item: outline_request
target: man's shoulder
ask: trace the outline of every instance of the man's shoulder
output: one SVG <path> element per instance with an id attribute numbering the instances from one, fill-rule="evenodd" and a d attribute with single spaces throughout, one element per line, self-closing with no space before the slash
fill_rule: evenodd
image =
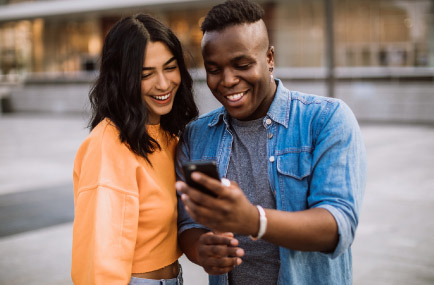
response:
<path id="1" fill-rule="evenodd" d="M 350 107 L 341 99 L 321 96 L 294 91 L 291 91 L 291 111 L 290 117 L 294 120 L 302 120 L 296 123 L 308 124 L 319 127 L 324 126 L 327 122 L 331 122 L 342 127 L 346 126 L 351 127 L 357 125 L 357 121 Z"/>
<path id="2" fill-rule="evenodd" d="M 324 116 L 331 115 L 337 111 L 343 108 L 348 108 L 346 104 L 340 99 L 336 98 L 327 97 L 295 91 L 291 91 L 291 108 L 293 112 L 302 112 L 309 116 L 320 113 Z"/>
<path id="3" fill-rule="evenodd" d="M 298 91 L 290 91 L 292 102 L 298 104 L 296 103 L 307 105 L 313 105 L 340 104 L 341 100 L 339 99 L 328 97 L 313 94 L 305 93 Z"/>
<path id="4" fill-rule="evenodd" d="M 189 129 L 194 128 L 199 128 L 208 126 L 214 124 L 218 123 L 219 120 L 222 120 L 222 116 L 225 114 L 224 107 L 220 107 L 216 109 L 215 109 L 204 114 L 200 116 L 195 120 L 190 123 L 189 123 L 188 127 Z"/>
<path id="5" fill-rule="evenodd" d="M 289 120 L 305 116 L 310 117 L 320 114 L 324 115 L 331 114 L 343 104 L 342 100 L 298 91 L 290 90 L 285 87 L 282 82 L 279 82 L 276 99 L 271 108 L 270 112 L 274 117 L 279 118 L 286 115 Z"/>
<path id="6" fill-rule="evenodd" d="M 326 122 L 333 121 L 353 121 L 354 117 L 350 109 L 341 99 L 328 97 L 291 90 L 288 90 L 282 83 L 278 89 L 276 100 L 273 102 L 272 109 L 269 113 L 274 119 L 287 127 L 301 125 L 305 126 L 307 124 L 315 128 L 321 128 Z M 346 124 L 350 122 L 342 122 L 338 124 Z"/>

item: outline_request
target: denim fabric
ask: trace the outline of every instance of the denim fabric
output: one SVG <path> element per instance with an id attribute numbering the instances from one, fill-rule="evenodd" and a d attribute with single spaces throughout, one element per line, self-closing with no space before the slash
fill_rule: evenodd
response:
<path id="1" fill-rule="evenodd" d="M 352 260 L 350 247 L 354 239 L 365 186 L 366 170 L 366 153 L 357 121 L 348 106 L 341 100 L 310 95 L 287 90 L 280 81 L 276 80 L 278 86 L 274 100 L 264 120 L 268 134 L 267 149 L 269 182 L 276 196 L 276 206 L 279 211 L 298 211 L 318 207 L 328 210 L 334 217 L 338 225 L 339 241 L 334 251 L 329 253 L 296 251 L 280 247 L 280 258 L 281 262 L 278 284 L 352 284 Z M 227 111 L 222 107 L 201 117 L 187 126 L 178 146 L 176 168 L 178 179 L 183 179 L 181 167 L 182 162 L 193 160 L 216 160 L 221 177 L 226 177 L 231 152 L 232 136 L 229 128 Z M 181 202 L 179 209 L 179 233 L 190 227 L 198 227 L 185 211 Z M 227 284 L 227 276 L 210 276 L 210 284 Z"/>

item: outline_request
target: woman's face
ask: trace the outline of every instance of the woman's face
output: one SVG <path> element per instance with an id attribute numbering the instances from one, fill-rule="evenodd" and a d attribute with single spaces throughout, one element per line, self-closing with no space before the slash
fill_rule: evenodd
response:
<path id="1" fill-rule="evenodd" d="M 148 42 L 145 52 L 145 57 L 142 70 L 141 90 L 141 94 L 149 113 L 148 120 L 148 124 L 159 124 L 161 116 L 166 114 L 171 111 L 176 93 L 181 82 L 181 77 L 177 61 L 176 59 L 168 47 L 163 42 Z"/>

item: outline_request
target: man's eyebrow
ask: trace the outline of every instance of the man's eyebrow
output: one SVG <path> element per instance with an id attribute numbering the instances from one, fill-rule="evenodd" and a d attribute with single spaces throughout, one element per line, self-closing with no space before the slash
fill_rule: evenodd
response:
<path id="1" fill-rule="evenodd" d="M 164 66 L 165 66 L 176 60 L 176 58 L 174 55 L 173 57 L 166 61 L 163 65 Z M 142 67 L 142 70 L 152 70 L 156 68 L 153 67 Z"/>
<path id="2" fill-rule="evenodd" d="M 239 55 L 241 56 L 237 56 L 231 59 L 230 62 L 235 63 L 233 62 L 237 62 L 241 60 L 253 60 L 253 58 L 247 55 Z M 205 59 L 204 64 L 211 65 L 219 65 L 215 62 L 210 60 L 206 60 Z"/>
<path id="3" fill-rule="evenodd" d="M 232 59 L 231 58 L 231 62 L 236 62 L 242 60 L 250 60 L 253 58 L 247 55 L 241 55 L 236 57 Z"/>

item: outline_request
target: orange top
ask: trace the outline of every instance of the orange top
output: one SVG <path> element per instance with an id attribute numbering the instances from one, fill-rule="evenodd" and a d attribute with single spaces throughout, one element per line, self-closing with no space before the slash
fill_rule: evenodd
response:
<path id="1" fill-rule="evenodd" d="M 159 269 L 176 261 L 182 254 L 177 244 L 177 200 L 175 186 L 174 156 L 177 140 L 168 138 L 158 125 L 148 127 L 148 131 L 159 143 L 162 149 L 149 155 L 152 166 L 143 158 L 133 153 L 125 143 L 121 143 L 118 130 L 110 120 L 105 119 L 96 126 L 80 147 L 76 155 L 73 172 L 75 213 L 73 229 L 72 264 L 71 274 L 74 284 L 128 284 L 132 273 L 143 273 Z"/>

